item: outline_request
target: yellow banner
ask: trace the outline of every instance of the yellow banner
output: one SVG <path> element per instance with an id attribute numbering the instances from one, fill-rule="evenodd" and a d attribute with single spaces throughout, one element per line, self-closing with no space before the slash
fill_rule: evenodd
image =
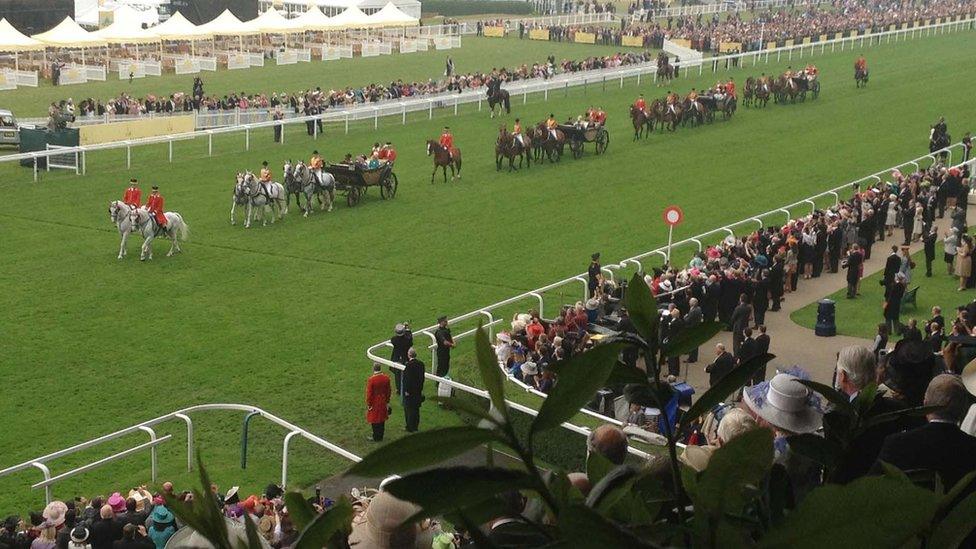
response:
<path id="1" fill-rule="evenodd" d="M 802 38 L 801 44 L 810 44 L 811 42 L 811 37 L 807 36 Z"/>
<path id="2" fill-rule="evenodd" d="M 535 40 L 550 40 L 550 34 L 548 29 L 533 29 L 529 31 L 529 38 Z"/>
<path id="3" fill-rule="evenodd" d="M 691 41 L 688 39 L 672 39 L 671 42 L 678 46 L 686 48 L 691 48 Z"/>
<path id="4" fill-rule="evenodd" d="M 80 145 L 84 145 L 165 135 L 191 132 L 195 130 L 195 115 L 175 116 L 101 124 L 86 125 L 79 128 Z"/>
<path id="5" fill-rule="evenodd" d="M 909 23 L 902 23 L 901 25 L 901 29 L 907 29 L 909 25 Z"/>
<path id="6" fill-rule="evenodd" d="M 787 39 L 785 42 L 785 47 L 790 47 L 794 45 L 794 40 L 792 39 Z"/>
<path id="7" fill-rule="evenodd" d="M 834 38 L 836 40 L 842 39 L 843 37 L 843 33 L 839 32 L 837 33 L 835 33 Z"/>
<path id="8" fill-rule="evenodd" d="M 483 28 L 483 35 L 486 37 L 505 37 L 505 28 L 500 26 L 490 26 Z"/>
<path id="9" fill-rule="evenodd" d="M 576 32 L 574 36 L 574 42 L 579 43 L 591 44 L 595 44 L 596 36 L 594 33 L 582 32 Z"/>
<path id="10" fill-rule="evenodd" d="M 722 53 L 727 53 L 737 51 L 741 51 L 743 45 L 739 42 L 721 42 L 719 51 Z"/>
<path id="11" fill-rule="evenodd" d="M 778 47 L 776 42 L 774 41 L 766 42 L 765 49 L 769 50 L 771 49 L 775 49 Z"/>
<path id="12" fill-rule="evenodd" d="M 629 47 L 643 47 L 644 43 L 643 37 L 639 36 L 622 36 L 622 46 Z"/>
<path id="13" fill-rule="evenodd" d="M 824 34 L 822 34 L 819 36 L 819 40 L 820 42 L 824 42 L 828 40 L 828 35 Z"/>
<path id="14" fill-rule="evenodd" d="M 945 22 L 945 18 L 941 18 L 941 17 L 937 19 L 937 24 L 941 24 Z"/>

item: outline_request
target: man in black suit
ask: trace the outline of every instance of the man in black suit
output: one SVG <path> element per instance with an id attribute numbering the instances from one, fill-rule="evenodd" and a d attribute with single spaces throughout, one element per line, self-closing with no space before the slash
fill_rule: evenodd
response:
<path id="1" fill-rule="evenodd" d="M 782 257 L 778 254 L 773 259 L 773 264 L 769 272 L 769 291 L 771 302 L 771 306 L 770 310 L 775 312 L 781 310 L 781 302 L 784 291 L 784 266 Z"/>
<path id="2" fill-rule="evenodd" d="M 756 345 L 756 354 L 763 355 L 768 354 L 771 342 L 770 337 L 767 333 L 767 329 L 765 325 L 761 324 L 758 326 L 759 334 L 755 339 Z M 766 366 L 764 363 L 764 366 L 756 371 L 752 376 L 751 385 L 754 385 L 765 380 L 766 374 Z"/>
<path id="3" fill-rule="evenodd" d="M 730 318 L 730 322 L 733 336 L 733 353 L 738 355 L 742 342 L 745 337 L 743 331 L 749 326 L 749 322 L 752 316 L 752 307 L 749 303 L 749 299 L 746 293 L 741 293 L 739 299 L 739 303 L 734 309 Z"/>
<path id="4" fill-rule="evenodd" d="M 860 268 L 863 263 L 863 257 L 857 244 L 853 244 L 847 255 L 846 260 L 847 276 L 846 274 L 847 286 L 847 299 L 853 299 L 856 297 L 858 283 L 860 279 Z"/>
<path id="5" fill-rule="evenodd" d="M 946 489 L 955 485 L 959 479 L 976 469 L 976 438 L 962 432 L 958 426 L 968 408 L 969 395 L 958 375 L 942 374 L 933 378 L 925 392 L 924 405 L 941 407 L 926 416 L 928 423 L 921 427 L 888 436 L 885 440 L 877 461 L 888 463 L 903 470 L 929 470 L 938 473 Z"/>
<path id="6" fill-rule="evenodd" d="M 703 313 L 697 298 L 692 297 L 689 301 L 689 312 L 684 316 L 683 323 L 686 328 L 693 328 L 703 322 Z M 687 363 L 692 363 L 697 362 L 698 358 L 699 350 L 697 347 L 688 353 Z"/>
<path id="7" fill-rule="evenodd" d="M 417 359 L 416 349 L 410 348 L 407 354 L 408 358 L 402 377 L 402 399 L 407 432 L 415 432 L 419 429 L 420 415 L 420 406 L 424 399 L 423 394 L 423 388 L 425 377 L 425 366 L 423 362 Z"/>
<path id="8" fill-rule="evenodd" d="M 885 265 L 882 283 L 885 288 L 885 298 L 887 298 L 890 288 L 894 281 L 895 275 L 899 272 L 901 265 L 901 258 L 898 252 L 898 246 L 891 246 L 891 254 L 887 257 Z"/>
<path id="9" fill-rule="evenodd" d="M 726 351 L 724 344 L 720 343 L 716 345 L 716 359 L 710 364 L 705 367 L 705 372 L 709 374 L 709 388 L 718 383 L 722 378 L 732 371 L 735 365 L 734 359 L 732 355 Z"/>
<path id="10" fill-rule="evenodd" d="M 413 336 L 408 323 L 398 323 L 395 327 L 395 333 L 390 342 L 392 347 L 391 360 L 400 364 L 406 364 L 409 360 L 408 353 L 413 344 Z M 394 377 L 397 394 L 401 394 L 401 389 L 402 371 L 395 368 L 391 368 Z"/>

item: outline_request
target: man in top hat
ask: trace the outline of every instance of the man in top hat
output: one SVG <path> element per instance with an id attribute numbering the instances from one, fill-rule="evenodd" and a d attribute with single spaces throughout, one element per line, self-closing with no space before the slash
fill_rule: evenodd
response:
<path id="1" fill-rule="evenodd" d="M 587 271 L 589 296 L 592 297 L 602 281 L 602 276 L 600 260 L 600 253 L 598 252 L 591 255 L 591 262 Z"/>
<path id="2" fill-rule="evenodd" d="M 137 208 L 141 206 L 141 190 L 138 185 L 137 179 L 133 178 L 130 181 L 129 187 L 124 191 L 123 202 L 124 203 L 134 208 Z"/>
<path id="3" fill-rule="evenodd" d="M 438 327 L 434 334 L 436 342 L 436 351 L 437 365 L 436 374 L 441 377 L 447 376 L 449 372 L 450 362 L 450 353 L 452 348 L 456 346 L 448 324 L 448 320 L 447 316 L 442 316 L 438 318 Z"/>
<path id="4" fill-rule="evenodd" d="M 447 151 L 450 159 L 453 160 L 454 137 L 449 127 L 445 126 L 439 140 L 440 145 L 444 147 Z"/>
<path id="5" fill-rule="evenodd" d="M 395 332 L 390 341 L 392 347 L 391 360 L 404 365 L 408 362 L 408 351 L 413 345 L 413 336 L 408 323 L 399 323 L 395 325 Z M 391 367 L 394 377 L 397 394 L 402 394 L 401 389 L 401 385 L 402 371 Z"/>
<path id="6" fill-rule="evenodd" d="M 159 192 L 158 186 L 153 185 L 151 189 L 151 193 L 146 203 L 146 208 L 151 215 L 153 215 L 157 223 L 161 228 L 166 227 L 167 221 L 164 212 L 164 200 L 162 196 Z"/>
<path id="7" fill-rule="evenodd" d="M 366 418 L 372 429 L 372 441 L 377 442 L 382 441 L 385 433 L 385 423 L 389 416 L 389 406 L 391 395 L 391 386 L 389 377 L 382 372 L 381 365 L 377 363 L 373 365 L 372 375 L 367 380 L 365 397 L 367 410 Z"/>

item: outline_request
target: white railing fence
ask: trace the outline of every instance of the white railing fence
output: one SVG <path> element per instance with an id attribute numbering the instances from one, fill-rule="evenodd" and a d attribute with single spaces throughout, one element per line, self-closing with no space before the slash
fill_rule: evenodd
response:
<path id="1" fill-rule="evenodd" d="M 169 144 L 171 162 L 173 158 L 173 142 L 200 137 L 208 140 L 208 154 L 213 155 L 213 135 L 244 132 L 245 151 L 250 149 L 250 132 L 279 125 L 286 126 L 320 120 L 332 130 L 348 133 L 351 125 L 363 121 L 377 129 L 381 118 L 394 117 L 403 125 L 407 124 L 407 113 L 427 112 L 429 120 L 433 118 L 435 110 L 449 109 L 457 116 L 462 105 L 476 104 L 480 112 L 485 102 L 485 93 L 482 88 L 457 93 L 447 92 L 441 94 L 363 104 L 347 108 L 330 108 L 322 115 L 308 116 L 294 116 L 281 121 L 271 121 L 268 111 L 232 111 L 201 112 L 197 116 L 197 132 L 80 146 L 76 148 L 80 151 L 123 149 L 127 151 L 127 167 L 131 169 L 131 148 L 145 145 Z M 784 56 L 788 59 L 808 57 L 830 51 L 859 48 L 957 31 L 973 30 L 974 20 L 970 14 L 966 19 L 910 29 L 903 29 L 812 44 L 802 44 L 781 48 L 736 54 L 700 60 L 682 60 L 675 65 L 687 76 L 696 70 L 700 76 L 708 68 L 714 72 L 770 62 L 774 56 L 777 62 Z M 573 73 L 563 73 L 549 79 L 536 79 L 517 81 L 505 86 L 514 101 L 526 104 L 530 95 L 539 96 L 546 102 L 553 93 L 567 94 L 570 88 L 594 85 L 624 87 L 626 81 L 634 81 L 638 87 L 644 81 L 657 79 L 656 62 Z M 49 154 L 46 150 L 0 156 L 0 163 L 41 158 Z M 317 123 L 312 138 L 320 137 Z M 34 181 L 39 180 L 35 162 Z"/>
<path id="2" fill-rule="evenodd" d="M 151 479 L 154 483 L 157 479 L 157 446 L 173 439 L 171 435 L 158 436 L 155 428 L 161 423 L 179 420 L 185 424 L 187 436 L 186 447 L 186 465 L 188 473 L 194 469 L 194 424 L 190 414 L 206 411 L 237 411 L 246 413 L 242 443 L 242 469 L 246 463 L 246 445 L 248 424 L 253 417 L 261 417 L 285 429 L 287 433 L 283 441 L 283 452 L 281 462 L 281 487 L 287 488 L 289 447 L 292 438 L 299 436 L 354 463 L 362 460 L 359 456 L 333 443 L 258 407 L 242 404 L 213 403 L 187 407 L 129 427 L 75 445 L 55 452 L 40 456 L 0 470 L 0 477 L 34 468 L 41 471 L 44 480 L 32 485 L 32 489 L 44 488 L 46 504 L 52 501 L 52 487 L 59 482 L 134 454 L 149 450 Z M 150 440 L 53 476 L 49 464 L 60 458 L 95 447 L 107 442 L 142 432 L 148 434 Z"/>
<path id="3" fill-rule="evenodd" d="M 611 280 L 615 280 L 620 271 L 636 267 L 637 272 L 647 272 L 643 263 L 652 257 L 658 257 L 663 265 L 670 262 L 668 255 L 676 249 L 694 246 L 696 252 L 701 252 L 710 237 L 736 236 L 735 230 L 749 227 L 753 230 L 765 227 L 767 218 L 778 218 L 777 227 L 795 217 L 794 208 L 808 207 L 811 212 L 817 209 L 819 200 L 829 198 L 834 206 L 840 202 L 842 193 L 850 193 L 856 188 L 865 188 L 880 182 L 894 170 L 909 167 L 915 172 L 927 161 L 930 165 L 937 162 L 937 157 L 944 153 L 947 157 L 944 165 L 951 166 L 954 152 L 961 154 L 963 146 L 959 143 L 941 150 L 907 161 L 781 207 L 672 243 L 670 250 L 664 246 L 624 259 L 618 263 L 604 266 L 603 271 Z M 545 319 L 546 294 L 576 286 L 579 298 L 584 301 L 589 298 L 587 273 L 582 273 L 457 316 L 449 317 L 449 325 L 482 320 L 488 331 L 489 339 L 493 339 L 496 325 L 509 319 L 499 314 L 504 310 L 520 303 L 530 304 Z M 401 365 L 379 355 L 380 350 L 392 348 L 388 340 L 369 346 L 365 353 L 368 359 L 402 370 Z M 439 328 L 436 324 L 413 332 L 415 336 L 430 338 L 431 372 L 437 371 L 437 364 L 435 331 Z M 455 388 L 474 394 L 481 394 L 485 391 L 427 373 L 427 377 Z M 545 394 L 521 382 L 505 371 L 508 379 L 519 388 L 540 398 L 546 398 Z M 605 422 L 620 425 L 618 420 L 584 408 L 580 412 Z M 470 337 L 476 333 L 476 328 L 454 335 L 454 341 Z M 514 408 L 534 416 L 535 410 L 525 406 L 508 403 Z M 569 424 L 563 424 L 567 428 L 582 433 L 584 428 Z M 976 160 L 970 159 L 955 165 L 973 164 Z"/>

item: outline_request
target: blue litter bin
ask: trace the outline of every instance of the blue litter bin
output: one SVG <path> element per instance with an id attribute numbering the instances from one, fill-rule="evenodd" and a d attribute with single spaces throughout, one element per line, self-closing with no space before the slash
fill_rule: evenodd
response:
<path id="1" fill-rule="evenodd" d="M 836 302 L 830 299 L 823 299 L 818 302 L 817 320 L 815 327 L 815 333 L 817 336 L 830 337 L 836 335 L 835 312 Z"/>

